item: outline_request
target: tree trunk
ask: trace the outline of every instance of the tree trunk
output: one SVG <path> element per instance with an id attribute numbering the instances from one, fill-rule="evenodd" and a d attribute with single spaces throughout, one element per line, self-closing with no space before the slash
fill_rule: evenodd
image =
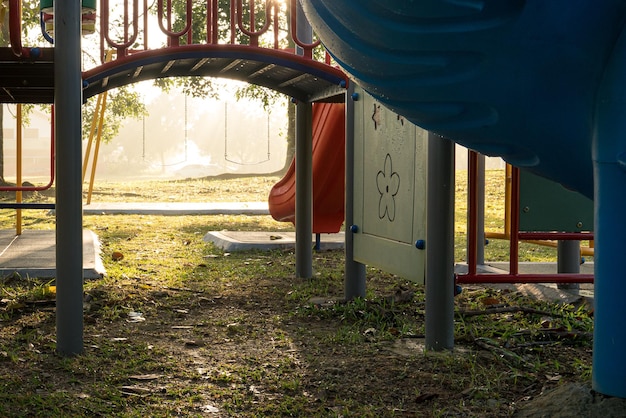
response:
<path id="1" fill-rule="evenodd" d="M 0 104 L 0 184 L 6 184 L 4 177 L 4 112 L 5 108 L 4 104 Z M 8 30 L 9 26 L 9 18 L 8 7 L 2 11 L 4 12 L 2 21 L 0 23 L 0 46 L 5 47 L 9 45 L 9 34 Z M 1 7 L 5 7 L 4 3 Z"/>
<path id="2" fill-rule="evenodd" d="M 295 154 L 295 108 L 296 108 L 295 104 L 289 101 L 287 114 L 288 118 L 287 139 L 287 147 L 284 166 L 280 173 L 283 174 L 288 170 L 291 164 Z"/>
<path id="3" fill-rule="evenodd" d="M 6 184 L 4 177 L 4 151 L 3 153 L 4 145 L 4 128 L 3 130 L 4 122 L 4 105 L 0 103 L 0 184 Z"/>

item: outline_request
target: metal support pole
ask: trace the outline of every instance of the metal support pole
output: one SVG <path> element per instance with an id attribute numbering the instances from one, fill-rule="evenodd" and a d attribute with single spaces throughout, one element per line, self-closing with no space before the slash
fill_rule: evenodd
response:
<path id="1" fill-rule="evenodd" d="M 351 300 L 359 297 L 364 298 L 366 294 L 366 266 L 354 260 L 354 233 L 350 228 L 354 223 L 354 168 L 355 164 L 354 157 L 355 137 L 354 122 L 355 116 L 354 95 L 354 83 L 349 83 L 346 101 L 346 119 L 345 154 L 345 262 L 345 271 L 344 294 L 345 300 Z"/>
<path id="2" fill-rule="evenodd" d="M 312 151 L 312 103 L 298 102 L 296 106 L 296 142 L 295 146 L 296 196 L 295 208 L 296 230 L 296 278 L 309 278 L 313 277 L 312 268 L 312 214 L 313 210 Z M 312 29 L 304 14 L 300 3 L 296 1 L 296 27 L 298 39 L 306 43 L 312 43 Z M 303 55 L 304 51 L 298 46 L 295 51 L 299 55 Z"/>
<path id="3" fill-rule="evenodd" d="M 313 187 L 312 174 L 312 103 L 298 102 L 296 106 L 296 137 L 295 152 L 296 190 L 295 213 L 296 244 L 295 248 L 296 254 L 296 278 L 309 278 L 313 277 L 312 268 L 312 192 Z"/>
<path id="4" fill-rule="evenodd" d="M 592 137 L 592 154 L 594 166 L 594 223 L 595 249 L 594 260 L 595 272 L 594 295 L 594 320 L 592 386 L 594 390 L 606 395 L 626 398 L 626 328 L 623 321 L 626 316 L 626 306 L 623 293 L 624 273 L 622 262 L 626 249 L 626 221 L 624 215 L 626 204 L 626 172 L 624 165 L 626 154 L 626 122 L 623 116 L 623 110 L 626 105 L 626 91 L 623 87 L 626 83 L 626 30 L 622 29 L 622 33 L 612 48 L 612 55 L 606 63 L 602 81 L 596 96 L 596 110 L 594 116 L 594 131 Z"/>
<path id="5" fill-rule="evenodd" d="M 82 206 L 82 165 L 81 121 L 82 91 L 81 64 L 81 3 L 70 0 L 56 0 L 54 5 L 55 25 L 55 125 L 57 174 L 56 187 L 56 275 L 57 297 L 56 304 L 57 350 L 60 355 L 69 356 L 83 352 L 83 269 Z"/>
<path id="6" fill-rule="evenodd" d="M 300 3 L 301 2 L 296 2 L 296 35 L 299 41 L 309 44 L 312 43 L 313 33 L 311 25 L 308 21 Z M 304 50 L 298 45 L 296 45 L 296 54 L 302 56 L 304 55 Z"/>
<path id="7" fill-rule="evenodd" d="M 477 153 L 475 158 L 476 170 L 476 213 L 476 264 L 479 265 L 484 265 L 485 235 L 485 227 L 484 223 L 485 215 L 485 156 Z M 468 162 L 472 161 L 471 157 L 469 157 Z M 474 151 L 467 151 L 470 154 Z"/>
<path id="8" fill-rule="evenodd" d="M 22 169 L 23 139 L 22 130 L 23 126 L 22 113 L 22 104 L 16 104 L 16 186 L 23 186 L 22 175 Z M 22 213 L 21 209 L 17 208 L 16 211 L 16 235 L 21 235 L 23 226 Z M 16 201 L 18 204 L 22 202 L 23 195 L 21 190 L 16 190 Z"/>
<path id="9" fill-rule="evenodd" d="M 574 240 L 559 240 L 557 246 L 557 273 L 580 273 L 580 241 Z M 566 290 L 577 295 L 579 293 L 580 285 L 576 283 L 561 283 L 557 284 L 558 289 Z"/>
<path id="10" fill-rule="evenodd" d="M 426 276 L 425 339 L 426 349 L 433 350 L 453 349 L 454 343 L 454 186 L 454 142 L 429 132 L 428 146 L 427 224 L 426 245 Z"/>

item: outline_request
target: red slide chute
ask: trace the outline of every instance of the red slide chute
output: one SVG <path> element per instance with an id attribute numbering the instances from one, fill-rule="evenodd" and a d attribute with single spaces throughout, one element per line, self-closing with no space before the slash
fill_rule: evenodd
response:
<path id="1" fill-rule="evenodd" d="M 344 220 L 345 146 L 345 105 L 341 103 L 319 103 L 313 105 L 313 162 L 313 233 L 334 233 L 339 231 Z M 295 223 L 295 161 L 292 161 L 287 173 L 272 189 L 269 196 L 269 210 L 273 218 L 279 221 Z"/>

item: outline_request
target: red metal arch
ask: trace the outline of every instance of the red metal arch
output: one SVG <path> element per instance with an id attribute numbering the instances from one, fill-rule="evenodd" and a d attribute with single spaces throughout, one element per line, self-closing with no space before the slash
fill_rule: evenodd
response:
<path id="1" fill-rule="evenodd" d="M 302 57 L 286 51 L 242 45 L 197 44 L 142 51 L 122 57 L 82 73 L 85 82 L 84 97 L 87 98 L 107 90 L 143 80 L 179 76 L 208 76 L 234 79 L 266 87 L 285 94 L 301 101 L 311 102 L 320 101 L 344 101 L 343 94 L 348 83 L 348 77 L 340 70 L 327 64 Z"/>

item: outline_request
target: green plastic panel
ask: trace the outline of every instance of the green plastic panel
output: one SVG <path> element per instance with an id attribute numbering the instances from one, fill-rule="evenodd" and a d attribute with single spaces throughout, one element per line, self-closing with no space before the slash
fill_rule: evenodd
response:
<path id="1" fill-rule="evenodd" d="M 82 13 L 88 13 L 95 12 L 97 7 L 97 0 L 82 0 L 81 7 L 82 5 Z M 49 14 L 53 14 L 54 4 L 54 0 L 40 0 L 40 10 L 45 13 Z"/>
<path id="2" fill-rule="evenodd" d="M 568 190 L 559 184 L 520 169 L 520 231 L 534 232 L 539 231 L 582 232 L 593 231 L 593 201 L 574 191 Z"/>
<path id="3" fill-rule="evenodd" d="M 357 87 L 359 98 L 355 103 L 355 205 L 354 221 L 359 230 L 354 237 L 354 257 L 359 262 L 377 267 L 389 272 L 420 283 L 424 282 L 425 255 L 423 250 L 418 250 L 415 246 L 416 240 L 425 239 L 426 216 L 427 133 L 383 106 Z"/>

